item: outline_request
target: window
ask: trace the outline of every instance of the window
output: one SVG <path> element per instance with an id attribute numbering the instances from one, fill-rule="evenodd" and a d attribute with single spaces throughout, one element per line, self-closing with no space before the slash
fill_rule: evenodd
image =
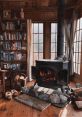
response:
<path id="1" fill-rule="evenodd" d="M 55 59 L 57 56 L 57 23 L 51 23 L 51 59 Z"/>
<path id="2" fill-rule="evenodd" d="M 38 60 L 43 58 L 43 23 L 33 23 L 32 26 L 32 36 L 33 42 L 32 40 L 33 44 L 32 42 L 33 48 L 33 65 L 35 65 L 35 60 Z"/>
<path id="3" fill-rule="evenodd" d="M 63 56 L 64 54 L 66 57 L 67 52 L 66 54 L 67 48 L 67 43 L 65 39 L 65 32 L 64 35 L 64 49 Z"/>
<path id="4" fill-rule="evenodd" d="M 80 18 L 77 22 L 77 26 L 75 35 L 74 44 L 74 56 L 73 60 L 74 64 L 74 72 L 78 74 L 80 74 L 80 70 L 81 58 L 81 47 L 82 33 L 82 18 Z"/>

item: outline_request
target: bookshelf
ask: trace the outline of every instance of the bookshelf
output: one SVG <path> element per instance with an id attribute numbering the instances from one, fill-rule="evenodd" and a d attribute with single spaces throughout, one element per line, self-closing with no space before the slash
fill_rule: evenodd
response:
<path id="1" fill-rule="evenodd" d="M 18 14 L 18 12 L 12 12 L 11 10 L 3 10 L 3 12 L 1 16 L 0 17 L 0 66 L 1 70 L 7 70 L 7 71 L 12 73 L 11 76 L 7 75 L 7 77 L 10 77 L 8 78 L 15 76 L 14 74 L 19 73 L 25 73 L 27 76 L 27 20 L 24 19 L 24 14 L 23 9 L 20 9 L 19 15 L 17 17 L 16 13 Z"/>
<path id="2" fill-rule="evenodd" d="M 1 59 L 0 57 L 1 61 L 1 68 L 4 69 L 13 69 L 13 70 L 17 69 L 21 70 L 22 69 L 21 66 L 22 63 L 26 62 L 26 52 L 27 54 L 26 49 L 26 42 L 27 44 L 26 36 L 27 38 L 26 34 L 26 30 L 14 28 L 16 27 L 16 24 L 12 23 L 15 21 L 10 22 L 10 25 L 9 22 L 10 21 L 8 21 L 3 22 L 2 20 L 2 33 L 0 35 L 0 43 L 1 49 L 0 53 Z M 8 22 L 9 26 L 8 27 L 3 25 L 7 24 L 5 25 L 7 25 Z M 17 21 L 19 21 L 18 19 Z M 15 65 L 14 63 L 15 61 Z"/>
<path id="3" fill-rule="evenodd" d="M 25 19 L 21 18 L 21 17 L 19 18 L 15 17 L 11 19 L 11 11 L 7 10 L 4 10 L 3 12 L 3 16 L 1 20 L 1 26 L 0 30 L 1 28 L 0 35 L 0 58 L 1 64 L 0 62 L 1 68 L 1 69 L 5 69 L 10 70 L 8 69 L 15 70 L 26 70 L 26 66 L 25 65 L 27 58 L 27 43 L 26 45 L 27 41 L 27 36 L 26 27 L 26 23 Z"/>

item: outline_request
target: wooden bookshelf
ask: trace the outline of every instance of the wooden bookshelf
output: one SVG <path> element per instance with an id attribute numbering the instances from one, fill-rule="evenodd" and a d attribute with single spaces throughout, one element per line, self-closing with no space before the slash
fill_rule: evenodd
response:
<path id="1" fill-rule="evenodd" d="M 27 29 L 26 31 L 27 27 L 26 20 L 18 17 L 13 17 L 13 18 L 11 17 L 12 15 L 10 10 L 3 10 L 3 17 L 1 18 L 0 31 L 0 57 L 1 65 L 1 69 L 5 69 L 10 70 L 8 69 L 15 70 L 23 70 L 23 71 L 27 69 L 23 69 L 19 66 L 22 66 L 23 62 L 25 66 L 25 64 L 27 60 Z M 25 68 L 27 67 L 26 65 Z"/>
<path id="2" fill-rule="evenodd" d="M 13 85 L 14 76 L 18 73 L 25 73 L 27 76 L 27 63 L 26 65 L 27 61 L 27 20 L 23 19 L 25 18 L 20 16 L 20 17 L 16 15 L 17 16 L 13 15 L 17 13 L 13 12 L 10 10 L 3 10 L 2 16 L 0 16 L 1 17 L 0 22 L 0 62 L 1 74 L 3 74 L 2 70 L 7 70 L 7 74 L 5 74 L 7 78 L 6 81 L 3 75 L 3 77 L 1 76 L 0 80 L 1 82 L 0 87 L 2 87 L 2 91 L 0 91 L 1 92 L 6 90 L 6 88 L 7 84 L 11 83 L 9 87 L 12 88 L 11 86 Z M 5 82 L 8 81 L 9 81 L 9 83 Z M 4 82 L 2 82 L 3 80 L 4 78 Z M 20 14 L 20 12 L 18 13 L 17 14 Z"/>
<path id="3" fill-rule="evenodd" d="M 24 14 L 22 14 L 18 11 L 21 11 L 21 7 L 20 10 L 17 11 L 13 9 L 11 10 L 3 10 L 3 13 L 1 13 L 0 18 L 0 66 L 1 70 L 7 70 L 7 75 L 6 73 L 7 81 L 9 81 L 11 83 L 10 86 L 10 88 L 12 88 L 14 79 L 16 74 L 24 73 L 27 77 L 28 77 L 31 72 L 31 67 L 29 66 L 31 66 L 30 62 L 31 64 L 31 58 L 30 60 L 31 53 L 30 55 L 31 51 L 30 49 L 31 45 L 30 41 L 31 39 L 31 20 L 25 19 L 24 18 Z M 30 71 L 29 69 L 30 68 Z"/>

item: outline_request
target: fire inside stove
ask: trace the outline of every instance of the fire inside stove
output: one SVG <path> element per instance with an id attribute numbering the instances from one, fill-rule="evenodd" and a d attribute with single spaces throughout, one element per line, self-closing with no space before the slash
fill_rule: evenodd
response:
<path id="1" fill-rule="evenodd" d="M 40 85 L 44 84 L 42 85 L 48 85 L 49 86 L 53 84 L 55 81 L 56 83 L 57 78 L 56 80 L 57 76 L 57 73 L 52 70 L 53 69 L 47 68 L 41 68 L 38 72 L 38 78 L 37 76 L 39 84 Z"/>

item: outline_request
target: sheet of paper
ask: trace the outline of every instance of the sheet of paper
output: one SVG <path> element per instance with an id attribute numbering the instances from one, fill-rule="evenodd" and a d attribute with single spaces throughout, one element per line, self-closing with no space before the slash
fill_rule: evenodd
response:
<path id="1" fill-rule="evenodd" d="M 37 91 L 39 92 L 43 91 L 44 87 L 39 87 Z"/>
<path id="2" fill-rule="evenodd" d="M 43 91 L 45 93 L 47 93 L 49 89 L 50 88 L 44 88 Z"/>
<path id="3" fill-rule="evenodd" d="M 53 89 L 49 89 L 47 93 L 48 95 L 49 93 L 49 95 L 53 93 L 54 90 Z"/>

